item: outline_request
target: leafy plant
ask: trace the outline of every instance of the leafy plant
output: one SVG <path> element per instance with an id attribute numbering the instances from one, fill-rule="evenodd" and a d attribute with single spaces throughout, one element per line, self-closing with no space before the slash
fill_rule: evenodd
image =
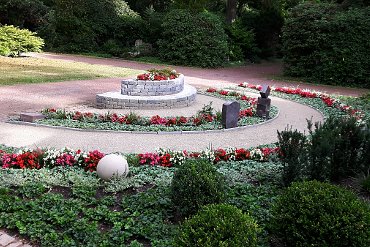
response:
<path id="1" fill-rule="evenodd" d="M 174 246 L 182 247 L 193 246 L 211 247 L 216 246 L 257 246 L 257 234 L 259 230 L 257 224 L 252 217 L 244 213 L 239 209 L 234 206 L 224 204 L 204 206 L 198 213 L 183 223 L 176 237 L 175 236 Z"/>
<path id="2" fill-rule="evenodd" d="M 293 183 L 278 199 L 272 210 L 273 216 L 271 223 L 271 230 L 273 234 L 282 239 L 287 246 L 334 246 L 338 247 L 343 246 L 364 247 L 370 245 L 370 210 L 368 205 L 361 201 L 352 193 L 337 186 L 310 180 L 309 182 Z"/>
<path id="3" fill-rule="evenodd" d="M 25 29 L 20 29 L 11 25 L 6 25 L 4 26 L 0 26 L 0 55 L 5 56 L 19 56 L 23 52 L 40 52 L 44 44 L 44 42 L 41 38 L 37 37 L 35 33 Z"/>
<path id="4" fill-rule="evenodd" d="M 216 170 L 209 161 L 201 159 L 190 159 L 185 162 L 176 172 L 173 178 L 171 186 L 171 200 L 178 211 L 181 218 L 184 218 L 194 214 L 204 205 L 223 202 L 225 198 L 226 186 L 224 177 L 219 173 Z"/>

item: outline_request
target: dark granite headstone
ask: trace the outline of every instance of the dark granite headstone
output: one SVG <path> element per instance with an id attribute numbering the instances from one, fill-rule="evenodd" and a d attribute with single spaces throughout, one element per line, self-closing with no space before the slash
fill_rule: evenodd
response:
<path id="1" fill-rule="evenodd" d="M 271 104 L 271 99 L 269 98 L 263 98 L 259 97 L 257 103 L 257 108 L 256 112 L 257 116 L 267 118 L 269 117 L 270 106 Z"/>
<path id="2" fill-rule="evenodd" d="M 240 103 L 235 101 L 228 101 L 223 104 L 222 111 L 222 123 L 223 127 L 227 129 L 229 128 L 233 128 L 237 127 L 237 125 L 239 117 L 240 107 Z"/>
<path id="3" fill-rule="evenodd" d="M 260 89 L 260 94 L 262 98 L 268 98 L 268 97 L 270 94 L 270 90 L 271 90 L 270 86 L 266 85 L 263 85 L 261 91 Z"/>

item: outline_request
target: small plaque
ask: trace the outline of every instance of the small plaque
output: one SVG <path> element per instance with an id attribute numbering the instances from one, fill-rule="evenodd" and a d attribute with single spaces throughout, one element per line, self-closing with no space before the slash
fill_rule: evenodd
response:
<path id="1" fill-rule="evenodd" d="M 33 113 L 21 113 L 20 116 L 20 120 L 26 122 L 33 122 L 40 119 L 44 119 L 46 117 L 42 114 L 40 113 L 36 113 L 37 112 Z"/>

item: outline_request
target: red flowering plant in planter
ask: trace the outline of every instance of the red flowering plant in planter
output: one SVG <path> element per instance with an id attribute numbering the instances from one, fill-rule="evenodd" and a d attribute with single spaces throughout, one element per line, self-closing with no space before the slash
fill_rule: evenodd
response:
<path id="1" fill-rule="evenodd" d="M 148 69 L 148 73 L 140 74 L 137 76 L 137 80 L 146 80 L 155 81 L 168 80 L 172 80 L 178 78 L 180 74 L 175 71 L 177 70 L 168 69 L 170 68 L 162 69 L 157 69 L 153 68 L 149 70 Z"/>

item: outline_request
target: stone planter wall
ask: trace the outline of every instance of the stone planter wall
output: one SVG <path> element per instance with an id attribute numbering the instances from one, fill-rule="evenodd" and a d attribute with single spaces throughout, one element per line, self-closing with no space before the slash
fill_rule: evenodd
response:
<path id="1" fill-rule="evenodd" d="M 179 77 L 173 80 L 152 81 L 136 80 L 128 79 L 130 80 L 123 80 L 121 83 L 121 95 L 138 96 L 153 96 L 170 95 L 180 93 L 184 88 L 184 76 L 180 75 Z"/>

